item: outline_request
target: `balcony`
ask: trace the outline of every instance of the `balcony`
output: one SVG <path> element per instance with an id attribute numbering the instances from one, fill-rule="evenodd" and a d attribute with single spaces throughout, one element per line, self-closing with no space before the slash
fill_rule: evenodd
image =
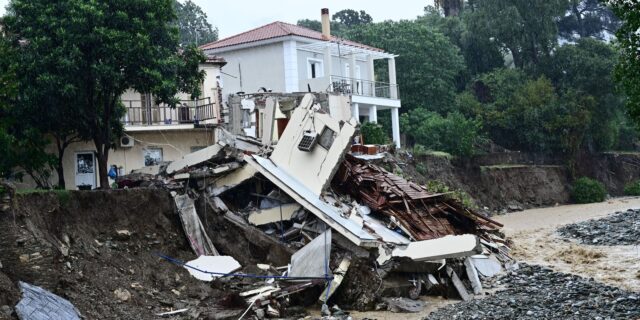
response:
<path id="1" fill-rule="evenodd" d="M 332 75 L 331 78 L 331 91 L 337 93 L 360 96 L 384 98 L 393 99 L 397 99 L 398 95 L 398 85 L 381 82 L 358 79 Z"/>
<path id="2" fill-rule="evenodd" d="M 121 120 L 125 126 L 153 126 L 183 124 L 198 124 L 202 121 L 211 120 L 216 118 L 216 112 L 217 104 L 211 101 L 211 97 L 197 100 L 184 100 L 174 107 L 171 107 L 165 104 L 146 106 L 143 100 L 121 100 L 124 106 L 126 111 Z"/>

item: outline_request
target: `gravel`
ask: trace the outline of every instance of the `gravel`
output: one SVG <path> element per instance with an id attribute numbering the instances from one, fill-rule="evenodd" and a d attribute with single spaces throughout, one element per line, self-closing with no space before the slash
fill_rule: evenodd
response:
<path id="1" fill-rule="evenodd" d="M 590 220 L 575 224 L 566 225 L 557 230 L 563 236 L 576 239 L 582 243 L 596 245 L 635 245 L 640 244 L 640 209 L 633 210 L 631 209 L 626 211 L 616 213 L 604 218 L 594 220 Z"/>
<path id="2" fill-rule="evenodd" d="M 625 291 L 621 289 L 597 283 L 592 279 L 586 279 L 578 276 L 555 272 L 545 267 L 521 264 L 521 268 L 498 277 L 498 281 L 505 285 L 505 289 L 501 290 L 490 296 L 448 306 L 440 309 L 428 316 L 423 320 L 452 319 L 607 319 L 640 319 L 640 294 Z"/>

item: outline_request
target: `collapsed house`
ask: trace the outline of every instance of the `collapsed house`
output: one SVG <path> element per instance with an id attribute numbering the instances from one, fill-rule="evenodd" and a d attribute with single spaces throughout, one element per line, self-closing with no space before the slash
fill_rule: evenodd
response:
<path id="1" fill-rule="evenodd" d="M 425 188 L 388 171 L 371 161 L 372 157 L 350 150 L 370 150 L 371 146 L 358 148 L 358 125 L 351 116 L 348 97 L 324 94 L 264 94 L 230 96 L 227 113 L 231 127 L 217 129 L 218 143 L 167 164 L 145 169 L 117 179 L 121 187 L 156 185 L 171 190 L 188 240 L 198 258 L 186 263 L 161 255 L 165 259 L 186 268 L 195 277 L 204 281 L 216 279 L 238 279 L 233 289 L 257 315 L 277 317 L 284 315 L 297 296 L 305 297 L 302 303 L 317 301 L 323 304 L 336 303 L 348 308 L 371 309 L 386 296 L 418 299 L 421 294 L 439 294 L 468 300 L 482 292 L 481 278 L 495 276 L 510 259 L 509 249 L 499 232 L 499 223 L 464 206 L 447 194 L 430 192 Z M 247 259 L 251 252 L 238 252 L 232 244 L 219 241 L 217 231 L 202 221 L 215 218 L 251 238 L 270 243 L 259 255 L 264 261 Z"/>

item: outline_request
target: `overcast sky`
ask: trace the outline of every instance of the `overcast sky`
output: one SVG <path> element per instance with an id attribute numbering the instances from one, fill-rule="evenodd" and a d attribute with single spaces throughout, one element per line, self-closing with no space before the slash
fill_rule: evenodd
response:
<path id="1" fill-rule="evenodd" d="M 329 8 L 331 14 L 344 9 L 364 10 L 371 15 L 374 21 L 412 19 L 423 12 L 425 6 L 433 3 L 433 0 L 402 0 L 397 3 L 379 0 L 280 0 L 276 1 L 252 0 L 228 0 L 224 1 L 210 0 L 191 0 L 201 7 L 208 17 L 210 23 L 218 27 L 221 39 L 274 21 L 294 23 L 299 19 L 314 19 L 319 20 L 321 8 L 325 7 Z M 4 14 L 6 5 L 10 0 L 0 0 L 0 15 Z"/>

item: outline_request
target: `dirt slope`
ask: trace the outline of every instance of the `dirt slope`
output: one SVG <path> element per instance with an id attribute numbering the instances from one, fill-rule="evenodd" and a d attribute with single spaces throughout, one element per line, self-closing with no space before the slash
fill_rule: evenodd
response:
<path id="1" fill-rule="evenodd" d="M 152 253 L 159 252 L 181 259 L 190 260 L 193 256 L 183 235 L 171 198 L 165 191 L 148 189 L 30 194 L 17 197 L 17 210 L 12 214 L 0 214 L 0 258 L 3 266 L 0 270 L 0 305 L 7 304 L 12 307 L 19 297 L 15 285 L 19 280 L 40 286 L 70 300 L 87 319 L 156 319 L 155 313 L 188 306 L 191 310 L 183 318 L 191 318 L 207 310 L 215 312 L 214 299 L 216 289 L 190 277 L 187 271 L 158 258 Z M 118 289 L 127 291 L 132 296 L 126 301 L 121 301 L 113 292 Z M 117 235 L 116 230 L 126 230 L 132 234 Z"/>

